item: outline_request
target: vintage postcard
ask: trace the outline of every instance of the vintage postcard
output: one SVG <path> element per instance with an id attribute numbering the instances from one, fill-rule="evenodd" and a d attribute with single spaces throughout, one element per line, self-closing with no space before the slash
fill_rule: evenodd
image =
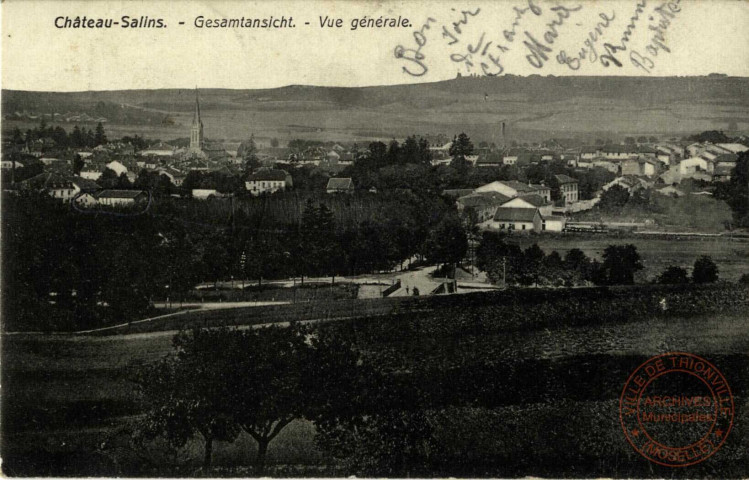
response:
<path id="1" fill-rule="evenodd" d="M 1 2 L 1 196 L 0 471 L 7 477 L 748 478 L 749 463 L 749 2 L 681 0 L 154 1 L 5 1 Z"/>

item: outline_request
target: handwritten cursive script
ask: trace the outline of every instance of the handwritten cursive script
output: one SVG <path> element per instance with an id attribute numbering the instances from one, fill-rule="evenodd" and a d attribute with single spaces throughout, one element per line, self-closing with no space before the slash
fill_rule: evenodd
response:
<path id="1" fill-rule="evenodd" d="M 566 65 L 572 70 L 578 70 L 583 60 L 587 59 L 592 63 L 596 63 L 599 58 L 596 48 L 596 44 L 604 32 L 615 18 L 615 12 L 610 15 L 599 13 L 599 16 L 602 20 L 598 22 L 594 28 L 588 32 L 587 38 L 584 40 L 583 45 L 575 56 L 569 56 L 564 49 L 557 54 L 557 63 Z"/>
<path id="2" fill-rule="evenodd" d="M 395 58 L 399 59 L 403 59 L 410 63 L 402 68 L 403 71 L 411 76 L 420 77 L 424 75 L 428 72 L 428 68 L 425 62 L 425 56 L 421 51 L 427 42 L 426 31 L 430 29 L 430 25 L 436 22 L 435 18 L 429 17 L 419 30 L 413 31 L 413 38 L 417 46 L 416 48 L 406 48 L 401 45 L 396 46 L 394 53 Z M 415 70 L 408 69 L 409 66 Z"/>
<path id="3" fill-rule="evenodd" d="M 529 53 L 526 57 L 527 61 L 535 68 L 542 68 L 544 64 L 548 59 L 547 53 L 553 51 L 551 47 L 559 36 L 558 27 L 562 26 L 572 13 L 581 10 L 582 4 L 575 7 L 568 7 L 559 5 L 549 9 L 556 14 L 556 18 L 546 24 L 547 29 L 542 36 L 543 41 L 539 41 L 530 33 L 527 30 L 523 32 L 527 38 L 523 42 Z"/>

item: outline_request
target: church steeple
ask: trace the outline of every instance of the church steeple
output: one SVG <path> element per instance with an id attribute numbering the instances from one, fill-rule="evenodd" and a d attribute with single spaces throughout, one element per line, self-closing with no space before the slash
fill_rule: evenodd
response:
<path id="1" fill-rule="evenodd" d="M 203 126 L 200 114 L 200 107 L 197 86 L 195 92 L 196 97 L 195 100 L 195 110 L 191 128 L 190 143 L 190 153 L 202 153 L 204 144 L 203 133 Z"/>

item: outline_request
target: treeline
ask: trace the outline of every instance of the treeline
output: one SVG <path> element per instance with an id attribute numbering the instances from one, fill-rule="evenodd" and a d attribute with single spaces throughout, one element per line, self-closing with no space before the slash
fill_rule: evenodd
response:
<path id="1" fill-rule="evenodd" d="M 104 145 L 110 142 L 106 134 L 104 126 L 100 121 L 93 130 L 84 126 L 75 125 L 70 132 L 61 126 L 53 126 L 48 124 L 46 120 L 42 119 L 37 127 L 28 129 L 23 133 L 16 125 L 11 132 L 10 144 L 15 147 L 20 148 L 35 141 L 47 139 L 52 141 L 53 145 L 45 146 L 45 150 L 56 150 L 70 148 L 93 148 L 100 145 Z M 137 152 L 160 140 L 148 139 L 136 134 L 132 136 L 127 135 L 120 138 L 119 141 L 125 144 L 131 144 Z"/>
<path id="2" fill-rule="evenodd" d="M 408 193 L 385 198 L 377 196 L 346 196 L 313 203 L 298 195 L 283 203 L 255 198 L 232 210 L 231 200 L 208 202 L 165 198 L 152 202 L 147 211 L 109 210 L 84 213 L 37 192 L 5 196 L 3 208 L 3 266 L 7 280 L 3 289 L 4 328 L 8 330 L 77 330 L 137 319 L 149 313 L 153 299 L 169 297 L 178 299 L 199 283 L 242 278 L 253 280 L 298 277 L 352 275 L 393 269 L 419 257 L 444 262 L 457 242 L 466 242 L 462 225 L 454 209 L 435 197 L 422 198 Z"/>
<path id="3" fill-rule="evenodd" d="M 39 126 L 28 130 L 24 134 L 17 126 L 12 130 L 11 137 L 11 144 L 19 146 L 39 140 L 46 139 L 50 139 L 54 142 L 54 146 L 58 148 L 74 147 L 79 148 L 87 147 L 92 148 L 97 146 L 106 144 L 108 141 L 103 124 L 99 122 L 94 130 L 88 129 L 75 125 L 69 134 L 62 126 L 51 127 L 45 120 L 41 120 Z"/>
<path id="4" fill-rule="evenodd" d="M 603 251 L 602 262 L 588 257 L 580 249 L 572 248 L 564 258 L 556 251 L 547 254 L 535 243 L 523 251 L 518 245 L 506 242 L 506 235 L 498 232 L 484 232 L 476 251 L 477 266 L 484 271 L 493 283 L 523 285 L 539 285 L 570 286 L 590 284 L 601 285 L 630 285 L 634 283 L 636 272 L 643 269 L 640 256 L 635 245 L 610 245 Z"/>

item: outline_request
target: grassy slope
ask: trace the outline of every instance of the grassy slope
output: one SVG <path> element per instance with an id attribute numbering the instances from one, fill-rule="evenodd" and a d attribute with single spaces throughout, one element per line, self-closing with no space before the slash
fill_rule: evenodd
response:
<path id="1" fill-rule="evenodd" d="M 111 432 L 138 413 L 127 371 L 131 367 L 155 360 L 171 350 L 171 335 L 139 335 L 109 337 L 7 336 L 1 340 L 4 354 L 3 379 L 4 392 L 3 453 L 7 466 L 28 457 L 27 453 L 44 451 L 56 474 L 82 452 L 91 452 Z M 446 358 L 462 358 L 469 362 L 480 362 L 489 353 L 494 360 L 503 358 L 556 363 L 587 364 L 592 357 L 604 365 L 618 365 L 618 357 L 631 364 L 631 359 L 679 349 L 719 359 L 749 351 L 749 331 L 743 314 L 732 313 L 698 317 L 657 319 L 637 318 L 627 323 L 579 327 L 559 326 L 527 332 L 512 331 L 477 337 L 468 333 L 447 339 L 431 337 L 401 345 L 402 340 L 383 339 L 382 348 L 398 350 L 426 362 L 431 354 Z M 483 427 L 459 431 L 469 441 L 492 454 L 521 455 L 536 452 L 552 455 L 561 434 L 558 430 L 530 444 L 501 441 L 486 443 L 487 428 L 512 431 L 525 431 L 550 422 L 564 422 L 547 405 L 522 404 L 502 408 L 512 411 L 514 420 L 508 424 L 502 409 L 495 409 Z M 314 464 L 322 460 L 314 447 L 312 426 L 304 422 L 298 422 L 286 430 L 271 447 L 269 454 L 272 462 Z M 620 441 L 619 430 L 609 425 L 616 414 L 616 402 L 604 399 L 584 403 L 572 402 L 591 415 L 570 416 L 566 421 L 588 422 L 592 436 L 584 441 L 596 445 L 597 434 L 608 443 Z M 247 438 L 232 445 L 220 444 L 216 449 L 217 465 L 242 464 L 255 446 Z M 623 456 L 624 464 L 618 472 L 626 474 L 626 464 L 634 459 L 623 441 L 615 447 Z M 182 461 L 200 457 L 200 445 L 192 444 L 182 454 Z M 737 447 L 747 443 L 747 437 L 738 432 L 736 442 L 726 454 L 735 457 Z M 624 379 L 618 377 L 604 380 L 617 388 Z M 577 440 L 566 438 L 565 443 L 577 446 Z M 460 418 L 470 417 L 470 412 L 460 411 Z M 100 473 L 112 472 L 106 466 Z M 742 372 L 725 372 L 734 376 Z M 534 471 L 531 461 L 528 472 Z"/>
<path id="2" fill-rule="evenodd" d="M 746 79 L 710 79 L 578 77 L 557 78 L 537 77 L 502 77 L 496 78 L 462 79 L 428 84 L 357 88 L 333 88 L 294 86 L 264 90 L 201 90 L 201 96 L 207 137 L 218 139 L 245 139 L 251 131 L 259 141 L 275 137 L 280 139 L 309 138 L 346 141 L 355 140 L 401 138 L 409 134 L 442 133 L 450 135 L 462 130 L 478 140 L 499 141 L 499 123 L 507 121 L 510 138 L 524 140 L 573 135 L 613 132 L 612 136 L 628 134 L 681 133 L 725 128 L 732 119 L 742 128 L 749 126 L 749 99 Z M 3 112 L 27 109 L 32 111 L 89 109 L 99 101 L 128 105 L 131 109 L 171 115 L 182 126 L 168 127 L 132 124 L 107 126 L 114 136 L 131 133 L 166 139 L 185 137 L 192 113 L 194 93 L 187 90 L 149 90 L 141 91 L 85 92 L 68 94 L 17 92 L 3 92 Z M 15 122 L 6 122 L 8 129 Z"/>

